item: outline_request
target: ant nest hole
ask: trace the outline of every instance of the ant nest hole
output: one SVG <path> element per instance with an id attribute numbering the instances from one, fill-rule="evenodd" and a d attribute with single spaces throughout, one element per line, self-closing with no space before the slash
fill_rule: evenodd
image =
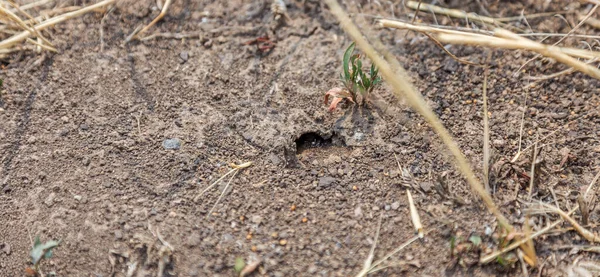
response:
<path id="1" fill-rule="evenodd" d="M 311 149 L 322 148 L 328 148 L 332 146 L 345 146 L 343 139 L 335 134 L 323 136 L 316 132 L 308 132 L 302 134 L 295 140 L 296 148 L 296 155 L 299 155 L 306 151 Z"/>

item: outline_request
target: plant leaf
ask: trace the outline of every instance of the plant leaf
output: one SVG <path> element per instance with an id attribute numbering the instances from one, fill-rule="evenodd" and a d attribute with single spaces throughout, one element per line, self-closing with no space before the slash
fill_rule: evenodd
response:
<path id="1" fill-rule="evenodd" d="M 361 70 L 360 72 L 361 76 L 360 75 L 361 79 L 362 88 L 361 91 L 364 92 L 369 91 L 370 85 L 370 80 L 365 73 Z"/>
<path id="2" fill-rule="evenodd" d="M 36 239 L 32 248 L 30 255 L 32 259 L 32 263 L 35 265 L 40 262 L 41 259 L 44 258 L 49 259 L 52 255 L 52 254 L 51 250 L 59 245 L 59 241 L 56 241 L 52 240 L 42 244 L 39 239 L 39 237 L 36 237 Z"/>
<path id="3" fill-rule="evenodd" d="M 470 236 L 469 240 L 474 246 L 479 247 L 477 246 L 481 245 L 482 241 L 481 237 L 476 235 L 471 235 L 473 236 Z"/>
<path id="4" fill-rule="evenodd" d="M 332 111 L 336 109 L 337 107 L 337 103 L 338 105 L 340 101 L 341 102 L 344 98 L 334 98 L 331 103 L 329 107 L 329 111 Z"/>
<path id="5" fill-rule="evenodd" d="M 345 52 L 343 58 L 343 66 L 344 78 L 347 82 L 350 79 L 349 64 L 350 59 L 354 50 L 355 44 L 353 41 L 348 47 Z"/>
<path id="6" fill-rule="evenodd" d="M 374 79 L 376 77 L 377 73 L 377 69 L 376 69 L 374 64 L 372 62 L 370 69 L 370 75 L 371 79 Z"/>
<path id="7" fill-rule="evenodd" d="M 329 111 L 332 111 L 336 109 L 338 104 L 344 99 L 346 99 L 350 101 L 351 102 L 355 103 L 352 97 L 351 92 L 350 94 L 347 90 L 337 87 L 330 89 L 325 95 L 325 103 L 326 105 L 330 96 L 333 98 L 331 103 L 329 107 Z"/>
<path id="8" fill-rule="evenodd" d="M 244 268 L 247 265 L 242 257 L 237 257 L 235 260 L 234 267 L 234 271 L 239 274 Z"/>
<path id="9" fill-rule="evenodd" d="M 357 54 L 358 55 L 353 55 L 350 60 L 351 63 L 350 63 L 352 70 L 350 73 L 350 82 L 355 83 L 356 83 L 356 78 L 359 68 L 357 68 L 357 59 L 359 55 Z M 360 61 L 359 59 L 358 61 Z"/>

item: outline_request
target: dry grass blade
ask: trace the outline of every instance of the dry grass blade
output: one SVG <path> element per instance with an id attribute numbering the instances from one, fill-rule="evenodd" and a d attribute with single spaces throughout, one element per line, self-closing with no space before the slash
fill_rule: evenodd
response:
<path id="1" fill-rule="evenodd" d="M 587 15 L 582 18 L 581 19 L 577 26 L 576 26 L 569 31 L 566 36 L 562 37 L 556 42 L 552 45 L 555 46 L 559 44 L 576 30 L 583 25 L 586 20 L 589 19 L 591 15 L 595 13 L 595 12 L 599 5 L 595 5 L 590 11 Z M 516 72 L 518 74 L 527 64 L 540 57 L 540 53 L 533 58 L 530 59 L 523 64 Z"/>
<path id="2" fill-rule="evenodd" d="M 239 165 L 232 163 L 229 165 L 233 168 L 225 174 L 214 182 L 200 193 L 193 199 L 195 203 L 204 193 L 217 184 L 227 176 L 232 173 L 233 173 L 232 177 L 231 177 L 215 203 L 207 215 L 207 219 L 211 215 L 216 206 L 222 198 L 227 191 L 229 187 L 229 186 L 234 178 L 241 170 L 250 166 L 254 163 L 251 162 L 247 162 Z"/>
<path id="3" fill-rule="evenodd" d="M 581 217 L 583 225 L 587 225 L 588 223 L 590 213 L 589 206 L 587 202 L 584 198 L 583 195 L 579 195 L 577 199 L 577 202 L 579 206 L 581 214 Z"/>
<path id="4" fill-rule="evenodd" d="M 399 99 L 405 99 L 409 105 L 421 115 L 431 126 L 449 150 L 456 161 L 456 165 L 468 182 L 471 188 L 478 194 L 492 214 L 496 217 L 500 225 L 512 232 L 513 228 L 508 221 L 500 212 L 491 197 L 476 177 L 465 157 L 453 138 L 436 115 L 428 105 L 421 94 L 420 95 L 408 80 L 406 72 L 398 63 L 394 58 L 387 61 L 382 58 L 368 41 L 363 37 L 361 33 L 335 0 L 325 0 L 327 4 L 340 23 L 342 27 L 351 38 L 355 41 L 357 46 L 368 56 L 379 69 L 382 76 L 385 80 L 393 89 L 394 95 Z M 393 72 L 391 62 L 397 70 Z"/>
<path id="5" fill-rule="evenodd" d="M 262 263 L 262 258 L 261 260 L 260 258 L 255 261 L 246 265 L 240 272 L 239 277 L 244 277 L 249 275 L 256 270 L 261 263 Z"/>
<path id="6" fill-rule="evenodd" d="M 142 29 L 138 32 L 137 33 L 137 29 L 129 36 L 129 40 L 126 40 L 127 43 L 130 39 L 135 37 L 140 38 L 142 34 L 146 32 L 148 30 L 164 17 L 168 11 L 168 7 L 169 8 L 172 1 L 173 0 L 166 0 L 166 1 L 162 7 L 160 14 L 149 24 Z"/>
<path id="7" fill-rule="evenodd" d="M 378 240 L 380 232 L 383 216 L 383 214 L 381 214 L 376 232 L 375 239 L 368 256 L 364 263 L 363 268 L 356 276 L 359 277 L 365 276 L 369 274 L 369 272 L 372 268 L 371 266 L 374 258 L 374 254 Z"/>
<path id="8" fill-rule="evenodd" d="M 480 258 L 480 264 L 486 264 L 494 260 L 498 257 L 507 253 L 519 247 L 531 240 L 541 235 L 546 233 L 564 221 L 560 219 L 538 231 L 519 240 L 514 242 L 501 250 Z M 578 206 L 576 206 L 566 214 L 570 215 L 574 213 L 578 208 Z"/>
<path id="9" fill-rule="evenodd" d="M 535 183 L 535 172 L 537 156 L 538 152 L 537 144 L 538 143 L 534 144 L 534 149 L 531 163 L 530 174 L 530 179 L 528 196 L 528 200 L 531 201 L 533 190 Z"/>
<path id="10" fill-rule="evenodd" d="M 117 0 L 107 0 L 85 7 L 76 11 L 71 12 L 54 17 L 38 24 L 33 27 L 34 30 L 39 32 L 40 31 L 72 18 L 79 16 L 92 11 L 106 6 L 114 3 Z M 0 49 L 4 49 L 12 47 L 12 46 L 25 40 L 31 36 L 31 32 L 27 31 L 22 32 L 14 35 L 0 42 Z"/>
<path id="11" fill-rule="evenodd" d="M 569 222 L 577 232 L 580 235 L 590 242 L 596 242 L 596 243 L 600 242 L 600 237 L 583 227 L 568 214 L 558 208 L 544 203 L 540 203 L 543 207 L 556 214 L 560 215 L 562 219 Z"/>
<path id="12" fill-rule="evenodd" d="M 407 188 L 406 193 L 407 191 L 407 196 L 409 203 L 410 216 L 414 227 L 417 233 L 419 238 L 424 238 L 423 227 L 421 223 L 420 217 L 417 210 L 412 196 L 409 190 Z"/>
<path id="13" fill-rule="evenodd" d="M 415 1 L 406 1 L 406 6 L 412 9 L 417 10 L 423 11 L 427 12 L 430 11 L 436 14 L 441 14 L 456 18 L 467 19 L 473 21 L 477 21 L 490 24 L 500 24 L 500 21 L 490 17 L 482 16 L 478 15 L 474 13 L 468 13 L 464 11 L 460 10 L 452 9 L 448 9 L 434 5 L 429 4 L 425 4 L 419 3 Z"/>
<path id="14" fill-rule="evenodd" d="M 528 146 L 523 149 L 524 150 L 519 150 L 515 155 L 511 161 L 513 163 L 517 161 L 521 154 L 525 152 L 530 149 L 538 143 L 539 143 L 545 140 L 563 129 L 571 124 L 593 112 L 594 112 L 594 110 L 590 110 L 592 111 L 587 112 L 568 122 L 558 128 L 532 143 Z M 521 142 L 522 134 L 522 128 L 521 126 L 521 131 L 520 140 Z M 524 110 L 527 106 L 525 105 Z M 522 121 L 522 126 L 523 124 L 523 119 Z"/>
<path id="15" fill-rule="evenodd" d="M 483 141 L 483 164 L 484 186 L 488 193 L 490 192 L 490 178 L 489 174 L 490 152 L 490 135 L 489 124 L 487 100 L 487 79 L 489 72 L 489 66 L 484 71 L 483 94 Z M 491 58 L 491 51 L 488 57 L 488 63 Z"/>
<path id="16" fill-rule="evenodd" d="M 430 11 L 435 13 L 440 14 L 446 15 L 451 17 L 463 19 L 466 18 L 472 21 L 477 21 L 486 23 L 491 24 L 499 24 L 503 22 L 514 21 L 520 20 L 524 17 L 528 19 L 550 16 L 557 14 L 564 13 L 569 13 L 563 11 L 534 14 L 522 16 L 495 18 L 484 16 L 479 15 L 475 13 L 468 13 L 464 11 L 460 10 L 443 8 L 435 5 L 428 4 L 424 4 L 418 5 L 417 1 L 407 1 L 406 6 L 412 9 L 417 9 L 423 11 Z"/>
<path id="17" fill-rule="evenodd" d="M 517 255 L 519 260 L 521 264 L 521 268 L 523 273 L 523 276 L 528 277 L 529 277 L 529 274 L 527 269 L 526 264 L 524 261 L 524 255 L 522 250 L 518 249 L 517 251 Z"/>
<path id="18" fill-rule="evenodd" d="M 472 45 L 484 46 L 497 48 L 531 50 L 542 55 L 553 59 L 572 67 L 585 74 L 600 80 L 600 70 L 593 66 L 589 65 L 570 56 L 576 53 L 576 52 L 565 53 L 563 48 L 545 45 L 522 37 L 509 31 L 502 29 L 495 29 L 495 35 L 499 37 L 489 37 L 484 39 L 480 37 L 475 37 L 471 35 L 439 34 L 437 38 L 441 41 L 446 43 Z M 583 50 L 590 53 L 592 51 Z"/>
<path id="19" fill-rule="evenodd" d="M 597 182 L 600 177 L 600 170 L 595 176 L 588 186 L 584 194 L 584 199 L 586 199 L 588 194 L 591 190 L 596 182 Z"/>
<path id="20" fill-rule="evenodd" d="M 450 29 L 450 27 L 444 26 L 438 26 L 416 25 L 397 20 L 383 19 L 379 19 L 377 24 L 381 27 L 412 30 L 424 33 L 455 35 L 461 38 L 469 40 L 469 43 L 462 43 L 465 44 L 482 45 L 491 44 L 495 44 L 499 46 L 504 45 L 513 45 L 513 48 L 505 47 L 503 48 L 516 49 L 522 49 L 514 45 L 513 40 L 508 40 L 493 36 L 495 32 L 488 32 L 480 30 L 476 30 L 464 29 L 458 30 L 458 28 Z M 582 49 L 552 46 L 566 54 L 578 58 L 591 59 L 600 57 L 600 53 L 593 51 Z M 545 35 L 566 36 L 569 34 L 535 34 L 538 35 Z M 513 34 L 518 37 L 523 37 L 530 34 Z"/>
<path id="21" fill-rule="evenodd" d="M 49 3 L 54 2 L 54 0 L 39 0 L 41 1 L 31 2 L 31 3 L 20 6 L 19 8 L 24 11 L 29 9 L 37 7 L 42 6 Z"/>
<path id="22" fill-rule="evenodd" d="M 524 224 L 524 231 L 525 237 L 529 237 L 530 239 L 527 240 L 524 247 L 521 248 L 524 253 L 527 254 L 522 258 L 532 267 L 537 265 L 537 257 L 533 241 L 531 238 L 532 230 L 530 224 L 529 220 L 529 216 L 526 216 Z"/>
<path id="23" fill-rule="evenodd" d="M 0 14 L 4 14 L 8 19 L 16 23 L 17 23 L 18 26 L 27 31 L 33 36 L 37 37 L 45 43 L 49 45 L 53 48 L 55 53 L 57 49 L 54 49 L 52 44 L 43 36 L 35 29 L 30 27 L 14 13 L 0 5 Z M 29 15 L 19 9 L 16 5 L 15 8 L 30 17 Z"/>
<path id="24" fill-rule="evenodd" d="M 367 276 L 365 275 L 374 272 L 372 271 L 378 268 L 378 266 L 400 251 L 402 250 L 409 245 L 418 240 L 419 240 L 419 236 L 414 236 L 408 240 L 391 252 L 389 253 L 381 259 L 373 263 L 369 269 L 369 271 L 364 275 L 358 275 L 361 276 Z"/>

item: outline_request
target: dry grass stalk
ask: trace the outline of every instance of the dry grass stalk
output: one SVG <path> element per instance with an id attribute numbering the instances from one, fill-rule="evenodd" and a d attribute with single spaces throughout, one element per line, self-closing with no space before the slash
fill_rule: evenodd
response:
<path id="1" fill-rule="evenodd" d="M 578 203 L 581 214 L 583 226 L 588 224 L 590 209 L 589 211 L 589 206 L 583 196 L 584 195 L 579 195 L 577 199 L 577 203 Z"/>
<path id="2" fill-rule="evenodd" d="M 131 34 L 125 42 L 127 42 L 132 38 L 141 38 L 141 35 L 151 28 L 154 25 L 164 17 L 167 13 L 172 0 L 166 0 L 166 1 L 162 7 L 160 14 L 149 24 L 142 29 L 138 32 L 137 31 L 138 29 Z"/>
<path id="3" fill-rule="evenodd" d="M 19 8 L 24 11 L 29 9 L 45 5 L 46 4 L 53 2 L 55 0 L 42 0 L 34 2 L 33 2 L 20 6 Z"/>
<path id="4" fill-rule="evenodd" d="M 414 236 L 405 242 L 394 250 L 389 253 L 381 259 L 373 263 L 365 272 L 364 268 L 356 277 L 362 277 L 367 275 L 371 273 L 373 273 L 386 267 L 387 266 L 380 266 L 380 263 L 381 264 L 409 245 L 418 240 L 419 240 L 419 236 Z"/>
<path id="5" fill-rule="evenodd" d="M 500 225 L 511 232 L 514 228 L 501 213 L 493 201 L 491 197 L 476 177 L 465 157 L 453 138 L 436 115 L 427 104 L 423 97 L 413 86 L 408 80 L 407 74 L 403 68 L 398 64 L 397 60 L 388 58 L 387 61 L 382 58 L 368 41 L 363 37 L 361 33 L 335 0 L 325 0 L 331 11 L 338 20 L 341 26 L 351 38 L 355 41 L 357 46 L 366 54 L 379 69 L 382 76 L 385 80 L 393 89 L 394 95 L 399 99 L 403 99 L 428 122 L 455 158 L 456 165 L 468 182 L 470 186 L 480 197 L 486 206 L 497 219 Z M 393 71 L 390 62 L 397 71 Z"/>
<path id="6" fill-rule="evenodd" d="M 524 260 L 531 266 L 536 266 L 537 264 L 537 257 L 533 241 L 531 238 L 532 231 L 529 220 L 529 216 L 525 216 L 524 229 L 524 233 L 525 237 L 529 237 L 529 238 L 524 245 L 526 247 L 521 247 L 522 251 L 527 254 L 524 256 Z"/>
<path id="7" fill-rule="evenodd" d="M 517 161 L 520 156 L 520 155 L 524 153 L 530 149 L 535 145 L 545 140 L 563 129 L 573 123 L 595 111 L 591 110 L 591 111 L 587 112 L 568 122 L 558 128 L 532 143 L 528 146 L 523 149 L 524 150 L 519 150 L 515 155 L 511 161 L 511 163 L 513 163 Z M 522 128 L 521 126 L 521 130 L 522 132 Z M 521 136 L 520 139 L 521 141 Z"/>
<path id="8" fill-rule="evenodd" d="M 600 20 L 593 18 L 588 18 L 584 23 L 594 28 L 599 29 L 600 29 Z M 581 20 L 586 16 L 580 16 L 579 20 L 580 19 Z"/>
<path id="9" fill-rule="evenodd" d="M 249 275 L 256 270 L 261 263 L 262 263 L 262 259 L 258 258 L 258 259 L 246 265 L 240 272 L 239 277 L 244 277 Z"/>
<path id="10" fill-rule="evenodd" d="M 574 33 L 577 29 L 583 25 L 586 20 L 590 18 L 591 15 L 595 13 L 595 12 L 599 5 L 595 5 L 586 16 L 583 17 L 577 25 L 568 32 L 566 36 L 561 37 L 561 38 L 551 46 L 555 46 L 559 44 L 563 41 L 570 35 Z M 542 55 L 539 54 L 534 57 L 530 59 L 523 64 L 519 68 L 515 73 L 517 74 L 528 64 L 533 61 L 537 59 Z"/>
<path id="11" fill-rule="evenodd" d="M 386 19 L 380 19 L 377 24 L 381 27 L 411 30 L 423 33 L 431 33 L 440 35 L 444 34 L 455 35 L 461 38 L 468 38 L 470 43 L 469 44 L 477 45 L 484 44 L 496 45 L 500 48 L 522 49 L 516 46 L 515 46 L 513 41 L 492 36 L 495 32 L 484 32 L 480 30 L 464 30 L 464 31 L 452 29 L 442 26 L 438 26 L 416 25 L 401 21 Z M 566 54 L 574 57 L 587 59 L 600 58 L 600 52 L 574 48 L 552 46 Z M 518 37 L 523 37 L 528 34 L 513 34 Z M 558 34 L 566 37 L 569 34 Z M 511 44 L 513 48 L 509 47 Z"/>
<path id="12" fill-rule="evenodd" d="M 483 141 L 483 165 L 484 185 L 486 190 L 490 193 L 490 179 L 489 172 L 490 154 L 490 141 L 489 118 L 488 114 L 487 97 L 487 79 L 489 72 L 489 66 L 484 71 L 483 94 Z M 491 58 L 492 52 L 488 56 L 488 63 Z"/>
<path id="13" fill-rule="evenodd" d="M 523 246 L 527 241 L 532 240 L 537 237 L 541 235 L 546 233 L 560 224 L 564 221 L 560 219 L 538 231 L 519 240 L 512 243 L 506 247 L 501 250 L 480 258 L 480 264 L 486 264 L 495 260 L 499 256 L 503 255 L 519 247 L 523 247 Z M 578 206 L 576 206 L 566 214 L 570 215 L 573 214 L 578 208 Z"/>
<path id="14" fill-rule="evenodd" d="M 415 1 L 406 1 L 406 6 L 412 9 L 427 12 L 432 12 L 438 14 L 446 15 L 451 17 L 463 19 L 468 19 L 472 21 L 477 21 L 489 24 L 498 25 L 504 22 L 515 21 L 520 20 L 524 18 L 529 19 L 550 16 L 563 13 L 569 13 L 564 11 L 550 12 L 528 15 L 517 16 L 509 17 L 495 18 L 484 16 L 479 15 L 475 13 L 468 13 L 464 11 L 455 9 L 449 9 L 434 5 L 421 3 L 420 5 Z"/>
<path id="15" fill-rule="evenodd" d="M 157 38 L 170 38 L 174 39 L 195 38 L 201 38 L 202 36 L 202 32 L 195 32 L 193 33 L 157 33 L 141 38 L 140 41 L 146 41 L 151 40 Z"/>
<path id="16" fill-rule="evenodd" d="M 588 186 L 584 194 L 584 199 L 587 199 L 587 196 L 589 192 L 590 192 L 594 185 L 600 178 L 600 170 L 595 176 Z"/>
<path id="17" fill-rule="evenodd" d="M 365 276 L 369 274 L 370 270 L 372 270 L 371 266 L 374 258 L 374 254 L 378 240 L 382 222 L 383 216 L 383 214 L 381 214 L 376 232 L 375 239 L 368 256 L 364 263 L 363 268 L 356 276 L 359 277 Z"/>
<path id="18" fill-rule="evenodd" d="M 420 217 L 417 210 L 412 196 L 409 189 L 406 190 L 409 203 L 410 216 L 414 227 L 416 231 L 418 234 L 419 238 L 424 238 L 423 227 L 421 223 Z"/>
<path id="19" fill-rule="evenodd" d="M 540 203 L 540 205 L 541 205 L 548 210 L 561 216 L 562 219 L 569 222 L 577 232 L 580 235 L 588 241 L 597 243 L 600 242 L 600 237 L 588 230 L 582 226 L 568 214 L 558 208 L 544 203 Z M 578 204 L 577 207 L 579 207 Z"/>
<path id="20" fill-rule="evenodd" d="M 524 260 L 524 255 L 522 250 L 518 249 L 517 250 L 517 256 L 519 260 L 521 265 L 521 269 L 523 273 L 523 276 L 528 277 L 529 277 L 529 275 L 526 264 Z"/>
<path id="21" fill-rule="evenodd" d="M 57 16 L 35 25 L 32 29 L 38 32 L 52 26 L 72 18 L 77 17 L 97 9 L 113 4 L 117 0 L 105 0 L 98 3 L 80 9 L 76 11 L 70 12 L 63 14 Z M 7 49 L 12 47 L 16 44 L 24 41 L 32 35 L 31 31 L 26 30 L 10 37 L 0 42 L 0 49 Z"/>
<path id="22" fill-rule="evenodd" d="M 200 193 L 193 199 L 194 202 L 198 201 L 199 198 L 207 191 L 213 187 L 217 184 L 227 176 L 233 173 L 232 177 L 231 177 L 223 190 L 215 203 L 207 215 L 207 219 L 211 215 L 216 206 L 222 198 L 227 191 L 229 187 L 229 186 L 234 178 L 241 170 L 246 168 L 252 165 L 254 163 L 250 162 L 247 162 L 239 165 L 232 163 L 229 166 L 233 168 L 218 179 Z"/>
<path id="23" fill-rule="evenodd" d="M 30 33 L 31 35 L 36 37 L 40 39 L 45 43 L 56 53 L 56 49 L 54 49 L 53 45 L 42 35 L 35 29 L 28 26 L 28 24 L 24 22 L 24 21 L 11 11 L 3 7 L 3 5 L 0 5 L 0 14 L 4 14 L 8 19 L 16 23 L 20 28 L 24 29 Z M 16 6 L 13 5 L 17 10 L 25 14 L 30 17 L 30 16 Z"/>
<path id="24" fill-rule="evenodd" d="M 537 143 L 535 144 L 534 145 L 534 149 L 532 157 L 530 172 L 530 179 L 528 196 L 528 200 L 531 201 L 533 190 L 535 183 L 535 173 L 536 163 L 538 151 Z"/>
<path id="25" fill-rule="evenodd" d="M 484 39 L 480 37 L 476 37 L 471 35 L 440 34 L 437 36 L 438 40 L 446 43 L 484 46 L 496 48 L 515 49 L 528 50 L 536 52 L 542 55 L 553 59 L 572 67 L 581 72 L 592 77 L 600 80 L 600 70 L 593 66 L 589 65 L 568 55 L 571 54 L 576 54 L 578 51 L 567 53 L 563 52 L 564 49 L 559 47 L 545 45 L 522 37 L 507 30 L 497 28 L 493 31 L 497 37 L 489 37 Z M 585 50 L 583 50 L 587 52 L 594 52 Z"/>

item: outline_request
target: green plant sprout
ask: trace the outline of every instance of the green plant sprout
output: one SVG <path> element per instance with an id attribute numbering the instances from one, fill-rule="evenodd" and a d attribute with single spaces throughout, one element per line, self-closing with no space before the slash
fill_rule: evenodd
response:
<path id="1" fill-rule="evenodd" d="M 343 71 L 340 75 L 344 88 L 337 87 L 330 89 L 325 95 L 325 102 L 327 105 L 329 97 L 333 97 L 329 109 L 331 111 L 335 110 L 338 104 L 345 99 L 360 106 L 364 105 L 368 99 L 371 92 L 380 84 L 382 80 L 378 75 L 378 70 L 373 63 L 371 66 L 368 74 L 363 71 L 362 62 L 360 58 L 360 54 L 353 54 L 355 46 L 354 41 L 346 50 L 344 54 L 342 63 Z"/>
<path id="2" fill-rule="evenodd" d="M 25 269 L 28 275 L 37 276 L 42 275 L 39 266 L 42 260 L 46 259 L 50 259 L 52 256 L 52 250 L 59 245 L 60 241 L 51 240 L 44 243 L 41 243 L 39 236 L 37 236 L 32 247 L 30 254 L 32 261 L 33 267 Z"/>

